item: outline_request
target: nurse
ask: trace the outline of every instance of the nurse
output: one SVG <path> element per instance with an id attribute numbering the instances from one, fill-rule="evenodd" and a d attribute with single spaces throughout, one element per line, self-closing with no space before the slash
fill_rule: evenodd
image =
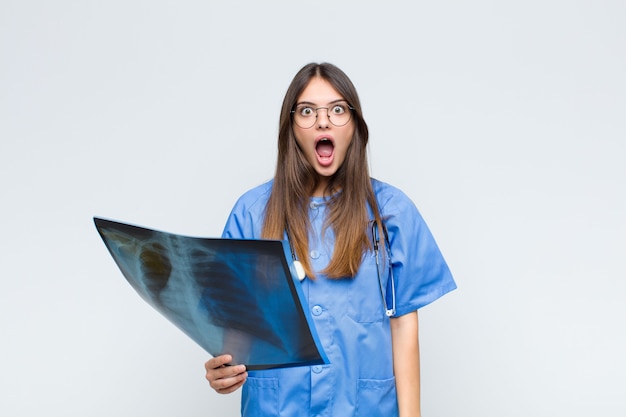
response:
<path id="1" fill-rule="evenodd" d="M 420 416 L 420 373 L 417 310 L 456 288 L 453 278 L 427 226 L 412 201 L 397 188 L 369 177 L 367 156 L 368 131 L 356 90 L 347 75 L 334 65 L 312 63 L 303 67 L 294 77 L 285 95 L 280 116 L 277 165 L 274 179 L 245 193 L 237 202 L 225 226 L 223 238 L 288 239 L 307 276 L 301 283 L 318 335 L 331 364 L 322 366 L 300 367 L 247 372 L 244 365 L 225 366 L 233 359 L 228 355 L 216 356 L 205 363 L 206 377 L 215 392 L 227 394 L 242 388 L 242 416 Z M 390 288 L 393 279 L 395 298 L 382 289 Z M 389 239 L 379 238 L 380 251 L 374 251 L 377 235 Z"/>

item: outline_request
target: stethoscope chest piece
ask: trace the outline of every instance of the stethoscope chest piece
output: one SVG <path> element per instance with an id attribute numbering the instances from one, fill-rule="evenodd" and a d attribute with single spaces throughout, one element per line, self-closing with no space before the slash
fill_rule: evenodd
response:
<path id="1" fill-rule="evenodd" d="M 306 278 L 306 274 L 304 268 L 302 264 L 299 260 L 297 260 L 290 236 L 287 230 L 285 232 L 291 253 L 293 261 L 293 265 L 296 272 L 296 274 L 300 282 L 301 282 Z"/>
<path id="2" fill-rule="evenodd" d="M 296 271 L 297 276 L 300 281 L 303 281 L 306 277 L 305 271 L 300 261 L 294 259 L 293 264 Z"/>

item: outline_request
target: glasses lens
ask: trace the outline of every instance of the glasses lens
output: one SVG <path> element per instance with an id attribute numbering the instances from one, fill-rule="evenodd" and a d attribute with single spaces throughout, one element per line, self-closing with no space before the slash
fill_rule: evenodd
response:
<path id="1" fill-rule="evenodd" d="M 298 105 L 293 112 L 295 123 L 300 127 L 306 129 L 313 127 L 318 117 L 318 112 L 322 110 L 326 110 L 329 121 L 335 126 L 340 127 L 345 125 L 351 120 L 351 108 L 347 103 L 344 102 L 331 105 L 330 107 L 322 107 L 316 108 L 306 105 Z"/>
<path id="2" fill-rule="evenodd" d="M 317 113 L 315 109 L 310 106 L 304 105 L 298 105 L 294 111 L 294 120 L 297 125 L 302 128 L 307 129 L 314 125 L 317 117 Z"/>
<path id="3" fill-rule="evenodd" d="M 351 117 L 351 110 L 347 103 L 339 103 L 333 105 L 327 110 L 329 119 L 333 125 L 340 127 L 346 125 L 349 121 Z"/>

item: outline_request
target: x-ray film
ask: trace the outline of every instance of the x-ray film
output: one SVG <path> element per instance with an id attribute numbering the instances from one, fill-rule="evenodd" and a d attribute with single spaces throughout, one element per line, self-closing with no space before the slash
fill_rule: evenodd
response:
<path id="1" fill-rule="evenodd" d="M 244 240 L 190 237 L 158 231 L 94 217 L 96 227 L 110 253 L 126 279 L 142 298 L 213 356 L 227 353 L 233 355 L 233 364 L 245 364 L 249 370 L 320 364 L 328 363 L 307 310 L 302 307 L 303 293 L 288 260 L 290 251 L 286 242 L 266 240 Z"/>

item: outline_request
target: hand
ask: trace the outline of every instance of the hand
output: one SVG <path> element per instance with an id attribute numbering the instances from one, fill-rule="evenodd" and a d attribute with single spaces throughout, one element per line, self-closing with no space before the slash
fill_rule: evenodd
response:
<path id="1" fill-rule="evenodd" d="M 241 365 L 227 366 L 226 364 L 232 361 L 232 357 L 229 355 L 223 355 L 212 358 L 205 363 L 206 375 L 206 379 L 209 381 L 210 385 L 217 393 L 224 394 L 232 393 L 241 387 L 246 381 L 248 375 L 246 371 L 245 365 Z"/>

